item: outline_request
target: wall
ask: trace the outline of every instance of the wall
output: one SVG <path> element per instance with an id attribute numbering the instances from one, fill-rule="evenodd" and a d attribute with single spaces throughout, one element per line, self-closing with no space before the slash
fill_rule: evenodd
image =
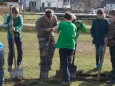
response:
<path id="1" fill-rule="evenodd" d="M 115 9 L 115 3 L 111 4 L 113 3 L 109 4 L 106 4 L 106 8 L 105 6 L 106 10 L 110 10 Z"/>

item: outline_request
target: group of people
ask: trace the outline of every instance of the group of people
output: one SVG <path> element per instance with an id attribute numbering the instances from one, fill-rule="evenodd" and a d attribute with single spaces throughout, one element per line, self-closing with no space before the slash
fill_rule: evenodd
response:
<path id="1" fill-rule="evenodd" d="M 71 58 L 70 58 L 73 54 L 74 50 L 75 51 L 77 39 L 79 34 L 79 31 L 85 32 L 87 31 L 85 26 L 84 23 L 77 20 L 76 21 L 76 16 L 70 12 L 65 12 L 63 21 L 58 22 L 56 15 L 55 16 L 53 10 L 49 9 L 46 9 L 45 14 L 45 15 L 41 17 L 36 21 L 35 26 L 37 34 L 39 46 L 40 54 L 40 70 L 47 70 L 47 71 L 51 70 L 52 60 L 54 54 L 55 48 L 59 48 L 60 65 L 62 72 L 63 77 L 62 82 L 65 86 L 69 86 L 70 84 L 70 77 L 69 66 L 71 62 Z M 103 9 L 99 9 L 97 12 L 97 19 L 93 20 L 92 26 L 90 32 L 91 30 L 91 35 L 93 38 L 93 44 L 95 44 L 96 50 L 96 69 L 99 69 L 100 65 L 100 61 L 102 56 L 104 44 L 107 43 L 107 47 L 108 45 L 110 47 L 110 51 L 112 66 L 112 70 L 111 74 L 113 78 L 110 82 L 115 82 L 115 39 L 115 10 L 111 10 L 109 13 L 110 21 L 109 21 L 104 17 L 106 16 Z M 5 16 L 5 22 L 4 20 L 3 26 L 7 31 L 8 35 L 7 35 L 9 51 L 8 56 L 8 71 L 11 71 L 12 69 L 13 59 L 13 55 L 12 36 L 12 32 L 14 33 L 15 45 L 16 43 L 18 53 L 17 66 L 20 67 L 22 60 L 22 53 L 23 55 L 22 47 L 21 36 L 21 32 L 23 25 L 23 20 L 21 16 L 19 14 L 19 8 L 15 7 L 13 7 L 12 10 L 12 15 Z M 54 35 L 54 31 L 59 33 L 59 36 L 57 41 L 55 45 Z M 13 17 L 13 20 L 11 20 L 11 16 Z"/>
<path id="2" fill-rule="evenodd" d="M 99 9 L 97 12 L 97 19 L 93 20 L 92 26 L 90 32 L 91 30 L 91 35 L 93 38 L 93 44 L 95 44 L 96 54 L 96 69 L 98 70 L 100 67 L 100 63 L 102 58 L 103 50 L 104 52 L 104 47 L 106 44 L 109 48 L 111 60 L 112 66 L 112 70 L 109 75 L 111 78 L 111 80 L 110 80 L 106 83 L 110 84 L 114 83 L 115 85 L 115 10 L 111 10 L 109 13 L 109 20 L 108 20 L 105 18 L 106 14 L 105 14 L 103 9 Z"/>

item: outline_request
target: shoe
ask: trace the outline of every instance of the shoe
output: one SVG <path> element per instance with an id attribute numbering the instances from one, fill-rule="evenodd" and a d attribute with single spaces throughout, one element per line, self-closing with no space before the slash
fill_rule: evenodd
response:
<path id="1" fill-rule="evenodd" d="M 9 73 L 12 69 L 12 66 L 8 66 L 8 71 Z"/>
<path id="2" fill-rule="evenodd" d="M 62 84 L 64 86 L 70 86 L 70 83 L 68 82 L 63 81 Z"/>
<path id="3" fill-rule="evenodd" d="M 100 64 L 96 65 L 96 70 L 99 70 L 100 66 Z"/>
<path id="4" fill-rule="evenodd" d="M 108 82 L 106 83 L 110 85 L 111 83 L 111 85 L 114 84 L 115 84 L 115 80 L 108 80 L 110 81 L 106 81 Z"/>
<path id="5" fill-rule="evenodd" d="M 106 75 L 107 78 L 112 79 L 114 78 L 115 80 L 115 74 L 112 70 L 110 73 Z"/>
<path id="6" fill-rule="evenodd" d="M 20 67 L 20 65 L 17 65 L 17 69 L 21 68 Z"/>

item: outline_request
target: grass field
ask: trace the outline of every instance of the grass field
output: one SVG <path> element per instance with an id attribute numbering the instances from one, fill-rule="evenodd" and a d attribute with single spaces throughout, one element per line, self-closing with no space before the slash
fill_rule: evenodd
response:
<path id="1" fill-rule="evenodd" d="M 48 80 L 40 81 L 39 78 L 39 53 L 38 46 L 37 37 L 35 32 L 29 32 L 23 31 L 25 32 L 22 32 L 23 51 L 23 60 L 22 67 L 24 71 L 24 79 L 21 83 L 25 84 L 24 86 L 57 86 L 61 86 L 61 85 L 58 81 L 60 80 L 55 79 L 55 73 L 59 68 L 59 58 L 58 49 L 55 50 L 55 54 L 53 60 L 52 69 L 49 74 L 49 78 Z M 78 40 L 78 42 L 76 54 L 75 64 L 77 65 L 78 69 L 79 70 L 83 72 L 83 74 L 88 74 L 93 75 L 91 74 L 96 74 L 97 72 L 92 71 L 95 67 L 95 50 L 94 45 L 92 45 L 91 41 L 92 39 L 90 35 L 88 34 L 81 34 Z M 5 63 L 4 67 L 5 73 L 5 77 L 6 79 L 4 83 L 4 86 L 12 86 L 16 83 L 10 79 L 10 76 L 8 72 L 7 71 L 7 56 L 8 50 L 6 32 L 2 31 L 0 31 L 0 42 L 2 42 L 4 44 L 5 48 Z M 105 81 L 101 82 L 92 81 L 88 81 L 89 78 L 92 79 L 96 78 L 91 76 L 89 77 L 82 77 L 88 80 L 86 81 L 83 79 L 77 79 L 73 81 L 71 81 L 71 86 L 110 86 L 106 84 Z M 106 73 L 110 71 L 111 69 L 110 57 L 107 49 L 105 58 L 102 70 L 102 73 Z M 55 34 L 55 38 L 57 41 L 58 34 Z"/>

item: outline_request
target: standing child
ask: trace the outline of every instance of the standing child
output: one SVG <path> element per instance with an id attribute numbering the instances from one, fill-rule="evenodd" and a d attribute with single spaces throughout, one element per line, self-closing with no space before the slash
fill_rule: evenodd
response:
<path id="1" fill-rule="evenodd" d="M 91 35 L 93 38 L 93 44 L 95 44 L 96 52 L 96 69 L 98 70 L 100 66 L 100 63 L 101 59 L 104 46 L 104 39 L 109 29 L 108 30 L 109 24 L 108 22 L 105 18 L 105 14 L 103 9 L 98 9 L 97 14 L 97 16 L 98 18 L 94 20 L 93 21 L 91 29 Z"/>
<path id="2" fill-rule="evenodd" d="M 111 10 L 109 13 L 110 18 L 110 22 L 111 22 L 109 27 L 109 31 L 105 39 L 105 42 L 109 43 L 108 44 L 110 53 L 112 66 L 111 77 L 112 75 L 112 80 L 108 81 L 108 83 L 113 84 L 115 84 L 115 10 Z"/>
<path id="3" fill-rule="evenodd" d="M 63 80 L 62 84 L 66 85 L 64 86 L 69 86 L 70 82 L 70 76 L 69 69 L 69 65 L 71 58 L 70 59 L 71 53 L 72 55 L 74 50 L 75 50 L 76 37 L 76 33 L 77 31 L 76 27 L 72 22 L 72 14 L 70 12 L 66 12 L 68 13 L 65 13 L 64 18 L 65 20 L 62 22 L 60 22 L 58 27 L 57 30 L 59 33 L 59 35 L 58 40 L 56 44 L 56 48 L 59 48 L 60 61 L 61 71 L 62 69 Z"/>
<path id="4" fill-rule="evenodd" d="M 12 16 L 13 20 L 11 20 L 11 15 L 6 16 L 5 20 L 3 24 L 3 26 L 7 31 L 8 46 L 9 50 L 8 57 L 8 71 L 11 71 L 12 70 L 13 58 L 13 52 L 12 39 L 12 35 L 14 32 L 14 37 L 15 43 L 17 47 L 18 57 L 17 62 L 17 66 L 18 68 L 20 64 L 21 66 L 22 58 L 22 52 L 23 54 L 22 49 L 22 45 L 21 36 L 21 32 L 23 25 L 23 20 L 21 16 L 19 14 L 19 8 L 17 7 L 12 7 Z"/>

